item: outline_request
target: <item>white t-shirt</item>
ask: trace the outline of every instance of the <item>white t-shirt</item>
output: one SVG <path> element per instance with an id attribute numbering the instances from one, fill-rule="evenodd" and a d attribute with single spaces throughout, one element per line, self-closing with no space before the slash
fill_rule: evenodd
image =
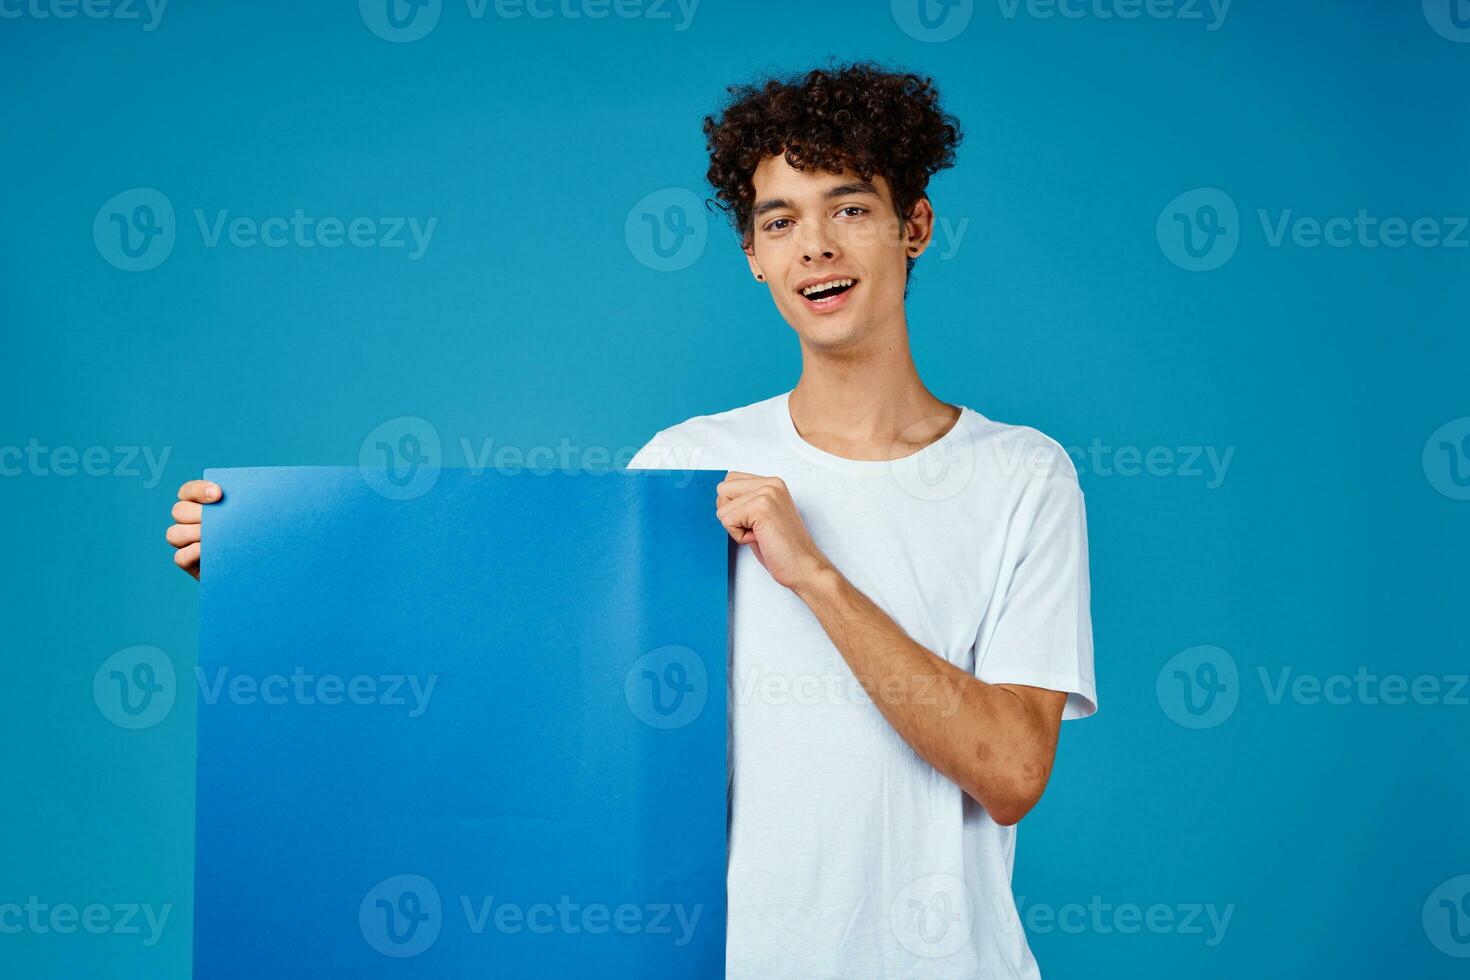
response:
<path id="1" fill-rule="evenodd" d="M 982 807 L 915 753 L 879 713 L 807 605 L 771 578 L 749 548 L 739 548 L 732 585 L 730 689 L 731 811 L 729 830 L 727 976 L 741 980 L 1039 978 L 1010 890 L 1017 828 L 996 825 Z M 630 462 L 630 468 L 739 470 L 783 479 L 815 544 L 838 569 L 919 644 L 986 682 L 1021 684 L 1068 692 L 1064 719 L 1085 717 L 1096 711 L 1084 504 L 1073 465 L 1061 447 L 1033 429 L 995 423 L 967 407 L 947 433 L 922 451 L 891 461 L 854 460 L 827 453 L 802 439 L 790 418 L 787 393 L 730 411 L 694 418 L 659 432 Z M 917 687 L 901 693 L 942 712 L 955 710 L 938 692 Z"/>

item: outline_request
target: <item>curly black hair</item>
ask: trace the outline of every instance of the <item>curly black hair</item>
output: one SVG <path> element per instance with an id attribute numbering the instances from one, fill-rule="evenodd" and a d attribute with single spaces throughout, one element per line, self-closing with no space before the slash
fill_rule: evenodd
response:
<path id="1" fill-rule="evenodd" d="M 703 126 L 711 161 L 706 176 L 716 193 L 715 206 L 726 212 L 744 248 L 752 243 L 753 172 L 764 157 L 782 154 L 795 170 L 814 167 L 836 173 L 851 168 L 867 181 L 881 174 L 890 186 L 899 219 L 905 220 L 925 193 L 930 176 L 952 165 L 962 135 L 959 120 L 941 109 L 938 89 L 930 78 L 888 69 L 871 62 L 856 62 L 727 88 L 729 99 L 718 116 L 705 116 Z M 911 273 L 915 260 L 909 257 L 907 268 Z"/>

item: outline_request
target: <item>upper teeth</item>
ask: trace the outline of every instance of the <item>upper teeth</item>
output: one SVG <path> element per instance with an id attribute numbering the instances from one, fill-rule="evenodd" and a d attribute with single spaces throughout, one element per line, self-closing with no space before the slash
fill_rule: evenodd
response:
<path id="1" fill-rule="evenodd" d="M 802 295 L 810 295 L 818 291 L 830 289 L 835 287 L 854 284 L 852 279 L 836 279 L 816 284 L 802 289 Z"/>

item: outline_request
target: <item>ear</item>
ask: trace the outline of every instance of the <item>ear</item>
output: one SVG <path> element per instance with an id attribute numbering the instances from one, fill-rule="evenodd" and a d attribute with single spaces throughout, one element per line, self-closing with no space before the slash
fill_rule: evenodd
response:
<path id="1" fill-rule="evenodd" d="M 916 203 L 910 216 L 903 223 L 905 258 L 917 258 L 927 249 L 932 241 L 934 231 L 935 217 L 931 203 L 927 197 L 922 197 Z"/>
<path id="2" fill-rule="evenodd" d="M 764 274 L 756 258 L 752 240 L 743 246 L 750 270 L 753 278 L 760 279 L 764 279 Z"/>

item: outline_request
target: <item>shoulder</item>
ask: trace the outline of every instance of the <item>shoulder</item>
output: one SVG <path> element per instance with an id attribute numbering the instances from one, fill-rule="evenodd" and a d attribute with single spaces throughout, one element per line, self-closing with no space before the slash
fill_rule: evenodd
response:
<path id="1" fill-rule="evenodd" d="M 964 413 L 969 450 L 973 457 L 976 471 L 986 480 L 1009 486 L 1020 494 L 1044 489 L 1073 489 L 1081 493 L 1076 467 L 1068 450 L 1054 438 L 1031 426 L 1001 423 L 967 408 Z"/>
<path id="2" fill-rule="evenodd" d="M 784 405 L 782 394 L 718 413 L 695 416 L 656 432 L 627 465 L 629 469 L 738 469 L 753 447 L 768 443 L 779 435 L 777 409 Z"/>

